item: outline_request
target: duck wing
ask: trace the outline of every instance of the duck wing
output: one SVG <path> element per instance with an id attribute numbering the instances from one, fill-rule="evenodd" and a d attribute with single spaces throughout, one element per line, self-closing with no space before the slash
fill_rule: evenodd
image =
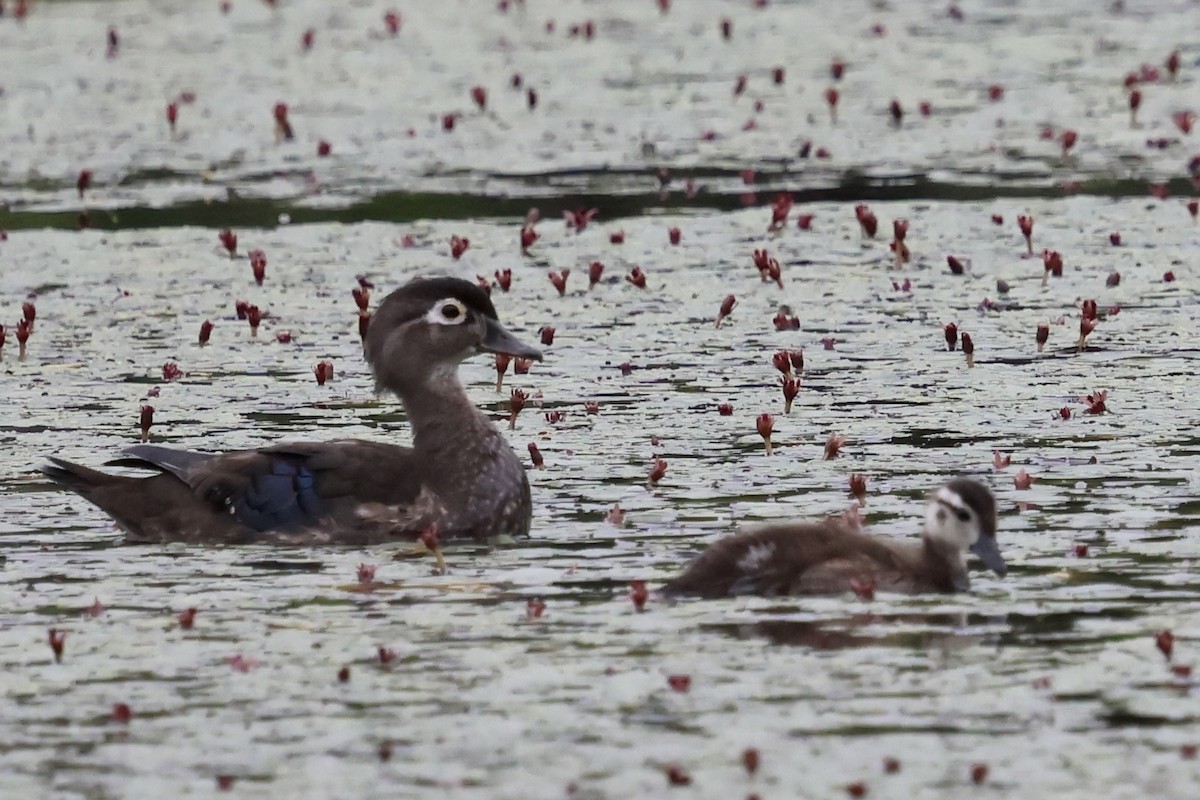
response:
<path id="1" fill-rule="evenodd" d="M 255 531 L 292 530 L 315 525 L 324 518 L 341 516 L 347 509 L 365 503 L 405 504 L 414 501 L 420 492 L 420 482 L 410 448 L 360 440 L 341 440 L 316 443 L 287 443 L 258 450 L 216 454 L 204 454 L 153 445 L 141 445 L 126 449 L 124 458 L 115 463 L 126 466 L 152 466 L 183 480 L 203 502 L 234 517 L 238 522 Z"/>
<path id="2" fill-rule="evenodd" d="M 225 526 L 233 523 L 252 532 L 285 532 L 350 521 L 363 504 L 402 506 L 413 503 L 420 494 L 420 471 L 410 448 L 360 440 L 344 440 L 318 443 L 288 443 L 262 449 L 219 454 L 201 453 L 154 445 L 139 445 L 127 449 L 112 465 L 155 469 L 175 478 L 190 489 L 195 512 L 220 516 Z M 131 529 L 137 529 L 136 514 L 122 508 L 120 516 L 93 497 L 87 497 Z M 152 485 L 148 479 L 125 479 L 138 481 L 149 491 L 162 487 L 161 481 Z"/>

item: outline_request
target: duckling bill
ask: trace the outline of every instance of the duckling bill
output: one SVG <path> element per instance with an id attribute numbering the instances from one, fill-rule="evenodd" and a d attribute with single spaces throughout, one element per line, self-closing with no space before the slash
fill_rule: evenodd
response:
<path id="1" fill-rule="evenodd" d="M 919 540 L 892 539 L 872 536 L 841 520 L 832 519 L 814 523 L 773 524 L 751 529 L 715 542 L 663 588 L 665 593 L 710 598 L 743 595 L 830 595 L 853 591 L 853 585 L 872 580 L 878 590 L 909 594 L 962 592 L 970 589 L 965 554 L 972 553 L 997 575 L 1005 576 L 1007 568 L 996 541 L 997 513 L 995 498 L 985 486 L 968 478 L 955 478 L 931 494 L 925 513 L 923 533 Z"/>
<path id="2" fill-rule="evenodd" d="M 531 520 L 530 488 L 523 466 L 500 432 L 471 402 L 458 379 L 459 362 L 484 351 L 541 361 L 542 354 L 503 328 L 488 294 L 471 282 L 453 278 L 417 279 L 391 293 L 378 307 L 363 346 L 379 391 L 391 391 L 401 400 L 413 433 L 412 447 L 358 439 L 280 444 L 260 449 L 223 453 L 203 453 L 153 445 L 133 446 L 108 464 L 154 470 L 150 477 L 116 476 L 54 457 L 42 471 L 59 485 L 75 491 L 111 516 L 132 542 L 160 542 L 288 544 L 366 544 L 414 537 L 435 526 L 442 540 L 527 536 Z"/>

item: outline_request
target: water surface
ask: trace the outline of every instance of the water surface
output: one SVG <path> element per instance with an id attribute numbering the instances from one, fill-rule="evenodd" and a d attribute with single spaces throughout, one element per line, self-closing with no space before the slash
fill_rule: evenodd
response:
<path id="1" fill-rule="evenodd" d="M 0 795 L 71 797 L 212 796 L 223 774 L 235 795 L 270 797 L 842 797 L 861 780 L 872 797 L 1194 797 L 1200 770 L 1180 749 L 1196 743 L 1200 705 L 1192 679 L 1173 675 L 1153 642 L 1157 630 L 1175 631 L 1177 665 L 1191 666 L 1200 633 L 1196 365 L 1198 231 L 1178 197 L 1151 198 L 1148 181 L 1186 190 L 1187 145 L 1145 148 L 1148 136 L 1177 137 L 1168 114 L 1195 101 L 1191 49 L 1178 82 L 1146 85 L 1140 129 L 1129 129 L 1121 77 L 1170 53 L 1187 5 L 1128 3 L 1120 16 L 1084 3 L 965 5 L 961 24 L 933 5 L 677 2 L 666 17 L 651 2 L 528 4 L 524 13 L 462 2 L 404 5 L 398 40 L 383 34 L 383 4 L 217 4 L 41 3 L 23 24 L 0 17 L 1 133 L 0 320 L 15 323 L 21 300 L 35 296 L 38 316 L 28 358 L 18 362 L 11 330 L 0 364 L 0 663 L 4 670 Z M 33 470 L 50 453 L 96 465 L 138 439 L 138 405 L 155 405 L 154 442 L 213 450 L 352 436 L 407 442 L 405 418 L 390 398 L 376 398 L 362 357 L 351 290 L 364 273 L 384 292 L 418 274 L 491 275 L 513 269 L 511 292 L 492 291 L 504 323 L 531 341 L 544 324 L 558 329 L 544 363 L 505 384 L 541 394 L 508 435 L 519 454 L 536 441 L 547 468 L 533 471 L 534 539 L 515 548 L 450 548 L 448 575 L 390 549 L 126 547 L 102 513 L 52 487 Z M 997 492 L 1008 578 L 976 574 L 972 594 L 947 598 L 817 598 L 630 604 L 629 580 L 658 585 L 708 542 L 749 521 L 814 517 L 845 510 L 849 475 L 867 475 L 866 522 L 881 535 L 914 536 L 926 491 L 962 471 Z M 501 425 L 508 408 L 488 361 L 464 364 L 467 391 Z M 807 368 L 793 412 L 784 416 L 773 351 L 804 347 Z M 741 208 L 747 166 L 760 204 L 786 187 L 800 200 L 783 232 L 768 234 L 769 208 Z M 1016 215 L 1035 216 L 1034 246 L 1063 252 L 1066 272 L 1043 288 L 1041 257 L 1026 258 Z M 838 127 L 830 128 L 822 99 L 832 57 L 848 62 Z M 912 263 L 894 270 L 886 242 L 894 218 L 908 218 Z M 1042 125 L 1078 127 L 1082 140 L 1073 159 L 1037 136 Z M 1081 300 L 1096 299 L 1105 316 L 1082 353 L 1076 348 Z M 953 321 L 976 342 L 976 366 L 944 347 L 943 326 Z M 532 255 L 520 256 L 517 229 L 531 203 L 544 209 Z M 275 145 L 270 107 L 289 101 L 298 141 Z M 886 108 L 892 96 L 936 110 L 889 129 Z M 171 140 L 162 108 L 180 90 L 197 93 Z M 782 262 L 783 286 L 761 283 L 752 262 L 762 247 Z M 505 84 L 515 70 L 543 92 L 533 115 Z M 881 221 L 880 237 L 863 241 L 852 208 L 866 198 Z M 233 313 L 237 298 L 270 312 L 256 339 Z M 600 208 L 586 231 L 568 230 L 558 209 Z M 775 455 L 766 457 L 753 420 L 776 413 Z M 255 286 L 244 253 L 258 247 L 268 254 L 267 282 Z M 800 318 L 800 330 L 777 332 L 770 320 L 784 303 Z M 240 258 L 228 259 L 216 240 L 222 226 L 238 231 Z M 828 162 L 795 158 L 806 138 L 833 150 Z M 1087 416 L 1082 396 L 1104 389 L 1109 413 Z M 49 627 L 68 631 L 61 665 L 46 644 Z M 490 113 L 473 112 L 468 90 L 487 84 Z M 358 564 L 378 564 L 376 588 L 357 585 Z M 654 457 L 670 463 L 658 488 L 645 485 Z M 311 367 L 332 360 L 336 380 L 318 387 Z M 848 437 L 840 459 L 821 459 L 833 433 Z M 81 205 L 74 177 L 85 166 L 96 176 Z M 596 39 L 570 38 L 568 26 L 592 18 Z M 666 765 L 688 772 L 691 786 L 668 789 Z M 107 25 L 120 30 L 121 52 L 103 57 Z M 727 294 L 739 304 L 719 330 L 712 321 Z M 754 779 L 740 765 L 746 747 L 762 754 Z M 586 266 L 604 262 L 604 281 L 588 292 Z M 198 607 L 195 629 L 181 631 L 174 614 Z M 472 241 L 459 261 L 448 254 L 451 234 Z M 614 502 L 628 511 L 621 529 L 603 521 Z M 635 264 L 649 276 L 643 291 L 623 279 Z M 195 343 L 203 319 L 217 324 L 207 348 Z M 453 134 L 441 131 L 441 113 L 463 112 Z M 1035 350 L 1037 324 L 1052 327 L 1046 352 Z M 1037 476 L 1033 489 L 1014 488 L 1018 468 Z M 129 725 L 112 720 L 113 703 L 133 708 Z M 565 297 L 546 277 L 570 268 Z M 672 691 L 668 676 L 690 675 L 690 691 Z M 719 40 L 720 17 L 734 20 L 733 41 Z M 747 96 L 731 98 L 738 74 L 750 76 Z M 993 450 L 1012 454 L 1012 467 L 993 469 Z M 949 274 L 949 254 L 968 262 L 966 275 Z M 693 199 L 682 192 L 689 174 L 705 187 Z M 540 619 L 526 618 L 532 597 L 547 603 Z M 762 98 L 757 131 L 740 131 Z M 991 82 L 1007 87 L 1001 103 L 987 101 Z M 310 53 L 298 45 L 306 27 L 317 29 Z M 317 158 L 317 139 L 332 141 L 334 156 Z M 672 170 L 665 200 L 654 173 Z M 166 361 L 186 374 L 164 384 Z M 92 229 L 74 231 L 84 206 Z"/>

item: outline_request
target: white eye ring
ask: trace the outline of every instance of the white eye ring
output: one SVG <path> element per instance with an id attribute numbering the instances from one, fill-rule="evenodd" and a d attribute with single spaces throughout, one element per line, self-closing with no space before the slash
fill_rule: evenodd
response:
<path id="1" fill-rule="evenodd" d="M 445 298 L 435 303 L 426 314 L 426 320 L 435 324 L 444 325 L 462 325 L 468 317 L 468 309 L 462 302 L 455 298 Z"/>

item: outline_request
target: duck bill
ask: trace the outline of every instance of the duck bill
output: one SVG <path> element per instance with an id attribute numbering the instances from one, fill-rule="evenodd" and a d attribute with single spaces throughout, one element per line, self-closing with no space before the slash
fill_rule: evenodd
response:
<path id="1" fill-rule="evenodd" d="M 991 536 L 981 536 L 970 548 L 971 552 L 981 560 L 986 567 L 1001 577 L 1006 576 L 1007 566 L 998 548 L 997 540 Z"/>
<path id="2" fill-rule="evenodd" d="M 544 357 L 539 350 L 522 342 L 509 332 L 496 320 L 489 318 L 485 318 L 485 329 L 483 339 L 477 348 L 482 351 L 502 354 L 514 357 L 541 361 Z"/>

